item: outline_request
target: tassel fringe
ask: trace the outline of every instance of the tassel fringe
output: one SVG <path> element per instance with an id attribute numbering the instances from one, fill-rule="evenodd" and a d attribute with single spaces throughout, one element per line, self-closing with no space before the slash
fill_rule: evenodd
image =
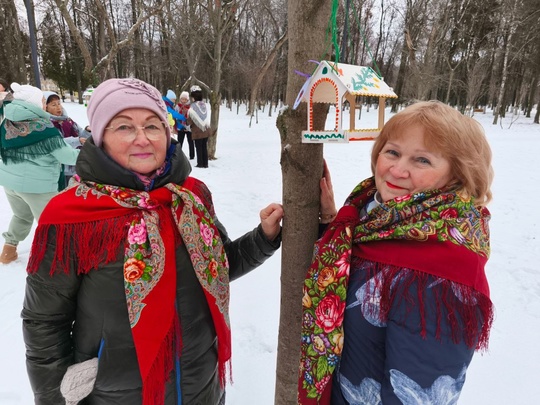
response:
<path id="1" fill-rule="evenodd" d="M 379 317 L 380 322 L 386 322 L 390 315 L 390 310 L 396 303 L 405 305 L 406 309 L 403 321 L 408 316 L 414 313 L 418 314 L 420 321 L 420 334 L 424 339 L 427 334 L 427 324 L 433 321 L 430 317 L 435 316 L 436 334 L 435 338 L 439 340 L 448 335 L 456 345 L 464 340 L 468 347 L 481 351 L 487 350 L 490 330 L 494 319 L 494 310 L 490 299 L 472 288 L 464 285 L 435 277 L 426 273 L 414 270 L 405 270 L 400 267 L 377 263 L 366 271 L 366 281 L 371 279 L 375 283 L 363 298 L 365 304 L 371 301 L 380 293 L 380 306 L 364 305 L 367 310 L 372 309 L 370 315 Z M 427 304 L 426 296 L 428 292 L 435 296 L 429 302 L 435 302 L 434 307 Z"/>
<path id="2" fill-rule="evenodd" d="M 42 261 L 52 241 L 56 241 L 55 251 L 52 255 L 53 259 L 50 269 L 50 275 L 60 272 L 69 273 L 71 260 L 77 260 L 77 274 L 84 274 L 104 263 L 108 263 L 118 258 L 119 250 L 125 243 L 127 236 L 128 226 L 131 221 L 138 213 L 102 221 L 49 225 L 39 225 L 36 232 L 30 255 L 27 272 L 31 274 L 37 272 L 39 265 Z M 77 234 L 77 238 L 72 237 Z"/>
<path id="3" fill-rule="evenodd" d="M 175 316 L 172 325 L 163 342 L 146 379 L 143 383 L 142 396 L 143 400 L 142 405 L 152 405 L 163 404 L 165 400 L 165 385 L 169 380 L 174 366 L 175 358 L 174 350 L 177 341 L 175 338 L 176 331 L 179 330 L 178 316 Z"/>

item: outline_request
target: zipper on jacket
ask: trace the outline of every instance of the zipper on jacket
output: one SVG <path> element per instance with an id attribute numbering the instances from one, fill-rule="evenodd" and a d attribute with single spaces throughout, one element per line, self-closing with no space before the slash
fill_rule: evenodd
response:
<path id="1" fill-rule="evenodd" d="M 175 342 L 175 361 L 176 381 L 177 403 L 177 405 L 182 405 L 181 379 L 180 356 L 180 352 L 178 352 L 178 346 Z M 180 321 L 178 303 L 178 299 L 175 299 L 175 312 L 179 323 Z M 180 337 L 176 337 L 176 339 L 180 339 Z"/>
<path id="2" fill-rule="evenodd" d="M 182 405 L 182 398 L 180 382 L 181 382 L 181 378 L 180 363 L 179 356 L 176 356 L 176 362 L 175 360 L 176 368 L 176 375 L 177 395 L 177 405 Z"/>
<path id="3" fill-rule="evenodd" d="M 100 346 L 99 347 L 97 356 L 99 360 L 100 356 L 101 358 L 102 351 L 104 347 L 105 341 L 103 337 L 100 342 Z"/>

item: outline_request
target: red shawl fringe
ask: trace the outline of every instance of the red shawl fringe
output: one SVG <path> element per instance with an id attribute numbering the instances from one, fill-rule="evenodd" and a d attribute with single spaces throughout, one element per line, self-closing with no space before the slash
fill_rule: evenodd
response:
<path id="1" fill-rule="evenodd" d="M 156 405 L 165 403 L 165 392 L 164 388 L 166 383 L 170 378 L 175 362 L 180 351 L 173 353 L 175 346 L 179 343 L 175 336 L 181 336 L 179 333 L 179 324 L 178 317 L 175 316 L 172 326 L 162 342 L 159 350 L 146 379 L 143 383 L 142 394 L 142 405 Z"/>
<path id="2" fill-rule="evenodd" d="M 440 340 L 444 337 L 450 337 L 453 343 L 457 344 L 463 341 L 471 348 L 484 351 L 488 348 L 489 333 L 494 319 L 494 309 L 491 301 L 488 297 L 471 287 L 434 276 L 420 271 L 379 263 L 374 263 L 366 273 L 366 281 L 370 279 L 374 281 L 373 289 L 367 292 L 364 298 L 365 304 L 372 300 L 375 290 L 380 296 L 380 308 L 370 305 L 364 305 L 364 309 L 369 311 L 370 315 L 375 316 L 382 322 L 386 322 L 391 315 L 390 310 L 397 299 L 399 303 L 405 302 L 406 308 L 405 318 L 416 310 L 420 319 L 420 334 L 424 339 L 427 334 L 427 323 L 435 321 L 436 329 L 436 339 Z M 434 294 L 434 308 L 426 303 L 426 296 L 428 292 Z M 383 277 L 375 277 L 381 272 L 385 273 Z M 436 282 L 437 286 L 429 287 Z"/>
<path id="3" fill-rule="evenodd" d="M 31 274 L 37 271 L 49 248 L 47 241 L 54 236 L 56 242 L 55 251 L 51 253 L 52 261 L 50 271 L 51 276 L 57 272 L 69 273 L 70 265 L 72 260 L 77 260 L 77 274 L 86 274 L 93 269 L 97 269 L 100 265 L 119 259 L 119 249 L 123 248 L 127 237 L 129 222 L 141 213 L 131 214 L 99 221 L 57 224 L 53 225 L 47 224 L 40 224 L 36 230 L 34 241 L 31 249 L 27 272 Z M 56 231 L 56 235 L 51 235 L 52 231 Z M 102 235 L 97 239 L 95 235 Z"/>

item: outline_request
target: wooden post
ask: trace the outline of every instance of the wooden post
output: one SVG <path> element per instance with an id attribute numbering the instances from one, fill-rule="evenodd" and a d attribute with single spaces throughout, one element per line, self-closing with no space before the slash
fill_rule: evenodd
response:
<path id="1" fill-rule="evenodd" d="M 378 123 L 378 127 L 379 131 L 381 130 L 384 125 L 385 109 L 385 104 L 386 98 L 384 97 L 379 97 L 379 106 Z"/>
<path id="2" fill-rule="evenodd" d="M 350 105 L 350 119 L 349 130 L 354 132 L 355 128 L 355 122 L 356 102 L 356 96 L 353 95 L 347 92 L 345 98 L 349 101 Z"/>

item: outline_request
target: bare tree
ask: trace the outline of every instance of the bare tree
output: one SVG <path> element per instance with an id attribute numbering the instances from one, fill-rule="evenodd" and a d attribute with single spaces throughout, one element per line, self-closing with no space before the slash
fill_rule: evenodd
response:
<path id="1" fill-rule="evenodd" d="M 287 32 L 285 32 L 278 40 L 262 66 L 259 71 L 254 84 L 251 90 L 250 100 L 247 113 L 249 116 L 253 116 L 255 102 L 261 85 L 262 81 L 267 73 L 270 66 L 274 61 L 279 51 L 283 45 L 287 40 Z"/>
<path id="2" fill-rule="evenodd" d="M 124 38 L 119 39 L 112 25 L 111 19 L 101 0 L 93 0 L 98 13 L 98 20 L 100 27 L 104 26 L 107 32 L 107 36 L 110 46 L 106 52 L 106 47 L 104 31 L 100 36 L 102 40 L 100 44 L 100 50 L 103 55 L 98 62 L 94 64 L 88 44 L 85 39 L 82 30 L 76 24 L 70 13 L 67 0 L 53 0 L 61 12 L 80 50 L 85 62 L 85 71 L 89 74 L 93 72 L 98 72 L 102 80 L 111 76 L 111 64 L 118 53 L 120 49 L 131 45 L 139 28 L 146 20 L 160 12 L 166 2 L 156 2 L 156 6 L 142 6 L 144 10 L 136 21 L 127 32 Z"/>
<path id="3" fill-rule="evenodd" d="M 467 90 L 467 105 L 471 111 L 471 116 L 474 115 L 474 110 L 478 103 L 480 99 L 484 94 L 483 83 L 487 75 L 488 61 L 484 59 L 480 59 L 472 66 L 468 73 Z"/>
<path id="4" fill-rule="evenodd" d="M 29 54 L 29 47 L 28 36 L 21 31 L 18 18 L 17 11 L 14 0 L 0 0 L 2 15 L 0 19 L 0 38 L 2 38 L 2 44 L 0 47 L 0 77 L 10 82 L 14 81 L 23 82 L 27 80 L 28 73 L 25 64 L 29 59 L 24 56 Z"/>
<path id="5" fill-rule="evenodd" d="M 402 39 L 399 69 L 395 89 L 396 94 L 398 94 L 400 100 L 408 97 L 405 91 L 405 85 L 409 70 L 409 66 L 414 73 L 416 60 L 415 55 L 417 51 L 418 41 L 426 16 L 426 12 L 427 0 L 406 0 L 406 6 L 403 18 L 403 35 Z M 392 105 L 393 112 L 397 111 L 398 98 Z M 409 85 L 414 87 L 415 83 Z"/>
<path id="6" fill-rule="evenodd" d="M 281 160 L 283 179 L 283 199 L 284 209 L 287 215 L 284 221 L 283 230 L 280 319 L 277 362 L 275 404 L 297 404 L 297 387 L 300 352 L 302 284 L 312 256 L 313 243 L 317 239 L 319 206 L 319 182 L 323 167 L 322 155 L 323 149 L 322 144 L 301 144 L 301 131 L 306 128 L 307 107 L 303 102 L 296 111 L 291 108 L 304 80 L 294 70 L 310 71 L 309 59 L 319 60 L 325 57 L 325 30 L 330 16 L 331 0 L 297 0 L 288 2 L 288 28 L 289 38 L 287 95 L 286 103 L 289 107 L 278 117 L 277 124 L 281 138 Z M 314 124 L 319 129 L 323 129 L 327 110 L 322 104 L 318 104 Z"/>
<path id="7" fill-rule="evenodd" d="M 508 6 L 508 14 L 505 15 L 503 20 L 504 42 L 502 51 L 503 55 L 502 69 L 500 87 L 494 112 L 493 125 L 496 125 L 500 114 L 504 117 L 504 110 L 505 106 L 503 102 L 503 98 L 505 93 L 508 70 L 508 62 L 510 54 L 510 48 L 512 44 L 512 39 L 516 29 L 516 11 L 520 0 L 511 0 L 511 2 Z"/>

